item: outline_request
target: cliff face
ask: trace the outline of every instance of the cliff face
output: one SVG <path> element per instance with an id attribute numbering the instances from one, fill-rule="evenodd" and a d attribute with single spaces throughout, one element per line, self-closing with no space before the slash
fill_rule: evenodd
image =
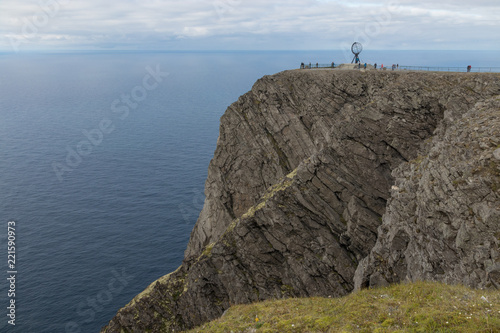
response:
<path id="1" fill-rule="evenodd" d="M 378 233 L 378 240 L 370 254 L 359 266 L 356 276 L 356 287 L 376 286 L 407 280 L 437 280 L 453 284 L 458 283 L 481 288 L 495 287 L 500 288 L 500 95 L 476 104 L 474 108 L 464 113 L 455 112 L 448 114 L 434 137 L 425 146 L 418 158 L 397 168 L 393 174 L 396 179 L 383 221 Z"/>
<path id="2" fill-rule="evenodd" d="M 478 287 L 499 285 L 500 185 L 500 133 L 499 112 L 500 76 L 493 74 L 469 74 L 370 72 L 323 70 L 285 72 L 263 78 L 254 85 L 253 89 L 228 108 L 221 120 L 220 134 L 214 158 L 210 164 L 205 193 L 205 205 L 191 236 L 183 264 L 177 271 L 155 282 L 116 315 L 102 332 L 176 331 L 192 327 L 221 315 L 230 305 L 291 296 L 342 296 L 356 288 L 404 280 L 431 279 L 464 283 Z"/>

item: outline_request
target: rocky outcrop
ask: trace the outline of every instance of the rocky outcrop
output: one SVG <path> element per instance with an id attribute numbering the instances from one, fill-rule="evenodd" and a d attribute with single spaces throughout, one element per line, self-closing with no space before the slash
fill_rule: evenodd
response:
<path id="1" fill-rule="evenodd" d="M 463 74 L 319 70 L 309 71 L 286 71 L 265 77 L 228 109 L 222 118 L 217 148 L 208 173 L 205 205 L 191 236 L 183 264 L 177 271 L 155 282 L 116 315 L 102 332 L 176 331 L 192 327 L 219 316 L 231 305 L 274 298 L 304 296 L 342 296 L 359 287 L 409 279 L 430 278 L 455 281 L 466 272 L 478 271 L 470 283 L 475 286 L 493 284 L 497 272 L 498 240 L 491 230 L 498 221 L 494 205 L 499 203 L 495 186 L 495 140 L 482 142 L 482 153 L 475 154 L 474 134 L 461 125 L 471 118 L 484 123 L 475 126 L 494 133 L 481 110 L 488 109 L 491 117 L 495 116 L 496 95 L 500 94 L 500 76 L 493 74 Z M 447 248 L 455 231 L 456 248 Z M 450 241 L 435 241 L 444 234 L 450 237 Z M 472 219 L 474 226 L 467 219 L 456 222 L 455 216 Z M 452 185 L 459 190 L 451 197 Z M 419 262 L 418 271 L 413 269 L 414 262 Z M 471 260 L 480 258 L 473 268 Z M 479 224 L 483 234 L 474 230 Z M 487 185 L 490 191 L 485 199 Z"/>
<path id="2" fill-rule="evenodd" d="M 500 288 L 500 95 L 476 104 L 473 109 L 464 113 L 449 111 L 437 132 L 418 158 L 397 168 L 393 174 L 396 180 L 383 222 L 378 232 L 378 240 L 370 254 L 359 266 L 355 279 L 356 287 L 378 286 L 401 281 L 436 280 L 454 284 L 458 283 L 479 288 L 493 287 Z"/>

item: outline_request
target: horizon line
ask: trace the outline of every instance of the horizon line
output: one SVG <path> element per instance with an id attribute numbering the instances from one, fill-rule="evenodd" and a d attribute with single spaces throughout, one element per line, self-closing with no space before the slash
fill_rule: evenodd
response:
<path id="1" fill-rule="evenodd" d="M 169 53 L 205 52 L 214 52 L 212 53 L 223 52 L 343 52 L 346 50 L 338 49 L 312 49 L 308 50 L 298 49 L 182 49 L 176 50 L 154 49 L 146 49 L 142 50 L 134 49 L 50 49 L 28 50 L 21 50 L 17 51 L 11 50 L 0 50 L 0 54 L 10 54 L 33 53 L 59 53 L 70 52 L 75 53 L 79 52 L 84 53 L 106 53 L 133 52 L 137 53 L 144 52 Z M 477 49 L 473 50 L 469 49 L 424 49 L 380 49 L 364 50 L 364 53 L 368 52 L 389 51 L 404 52 L 419 51 L 437 51 L 441 52 L 445 51 L 452 52 L 500 52 L 500 49 Z"/>

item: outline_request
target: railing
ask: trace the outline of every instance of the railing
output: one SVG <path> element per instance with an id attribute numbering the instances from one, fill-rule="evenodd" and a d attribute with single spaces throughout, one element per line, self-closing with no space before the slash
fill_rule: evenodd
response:
<path id="1" fill-rule="evenodd" d="M 444 67 L 422 66 L 401 66 L 400 64 L 399 68 L 395 68 L 394 70 L 399 71 L 403 70 L 412 71 L 423 71 L 456 72 L 468 72 L 467 66 L 463 67 Z M 303 69 L 329 68 L 336 68 L 339 64 L 329 63 L 331 64 L 308 63 L 302 63 L 300 68 Z M 495 73 L 500 72 L 500 67 L 472 67 L 470 72 L 483 73 Z M 388 71 L 393 70 L 391 65 L 390 67 L 384 67 L 383 69 Z M 361 64 L 360 68 L 363 68 L 363 64 Z"/>
<path id="2" fill-rule="evenodd" d="M 302 63 L 300 68 L 303 69 L 307 69 L 324 68 L 334 68 L 338 65 L 333 63 L 328 64 L 310 63 L 305 64 L 303 63 Z"/>
<path id="3" fill-rule="evenodd" d="M 403 66 L 399 65 L 399 70 L 423 71 L 436 71 L 459 72 L 468 72 L 467 66 L 459 67 L 441 67 L 419 66 Z M 500 67 L 472 67 L 470 71 L 471 72 L 500 72 Z"/>

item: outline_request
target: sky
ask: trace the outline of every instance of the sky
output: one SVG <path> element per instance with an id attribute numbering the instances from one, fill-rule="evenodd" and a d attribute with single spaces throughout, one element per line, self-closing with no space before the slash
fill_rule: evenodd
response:
<path id="1" fill-rule="evenodd" d="M 0 51 L 12 52 L 47 50 L 340 50 L 356 41 L 374 50 L 500 50 L 500 0 L 390 0 L 386 1 L 362 0 L 181 0 L 0 0 Z"/>

